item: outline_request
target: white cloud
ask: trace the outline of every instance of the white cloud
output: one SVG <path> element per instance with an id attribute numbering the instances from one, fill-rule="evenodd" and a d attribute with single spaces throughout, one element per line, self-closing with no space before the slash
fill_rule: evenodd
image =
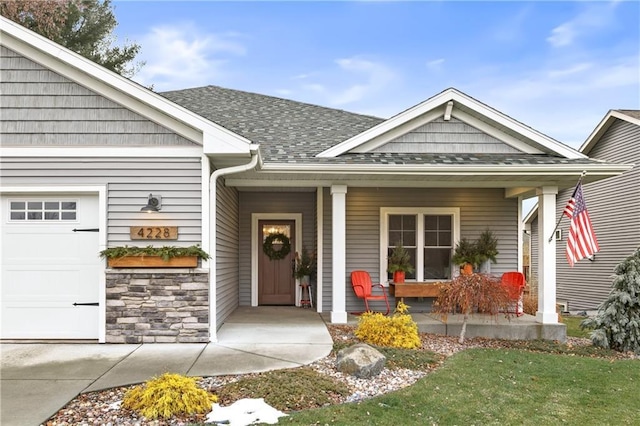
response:
<path id="1" fill-rule="evenodd" d="M 636 55 L 616 59 L 601 58 L 597 61 L 550 67 L 542 65 L 538 69 L 529 70 L 524 74 L 497 75 L 472 82 L 460 89 L 469 90 L 469 94 L 496 108 L 500 111 L 562 142 L 578 148 L 609 109 L 623 108 L 640 109 L 640 94 L 639 59 Z"/>
<path id="2" fill-rule="evenodd" d="M 387 84 L 395 78 L 394 73 L 384 64 L 353 57 L 353 58 L 338 59 L 336 62 L 342 70 L 356 75 L 359 81 L 340 91 L 334 92 L 330 97 L 330 103 L 334 105 L 341 105 L 350 104 L 359 101 L 372 94 L 384 89 Z"/>
<path id="3" fill-rule="evenodd" d="M 294 92 L 292 90 L 288 89 L 276 89 L 274 92 L 279 95 L 284 96 L 289 96 L 293 95 Z"/>
<path id="4" fill-rule="evenodd" d="M 593 3 L 584 3 L 584 9 L 574 18 L 555 27 L 549 36 L 546 40 L 555 48 L 571 46 L 577 39 L 590 34 L 599 29 L 604 28 L 611 24 L 615 24 L 614 13 L 616 2 L 606 3 L 595 2 Z"/>
<path id="5" fill-rule="evenodd" d="M 246 55 L 246 48 L 236 40 L 240 37 L 236 34 L 220 34 L 204 33 L 194 26 L 187 24 L 175 25 L 157 26 L 141 38 L 140 43 L 142 47 L 139 59 L 147 63 L 136 76 L 135 80 L 144 85 L 152 85 L 158 91 L 191 87 L 215 83 L 217 79 L 224 75 L 224 65 L 231 58 Z"/>
<path id="6" fill-rule="evenodd" d="M 550 78 L 560 78 L 572 75 L 578 73 L 580 73 L 587 70 L 593 66 L 593 64 L 587 63 L 581 63 L 570 66 L 569 68 L 551 70 L 547 73 Z"/>
<path id="7" fill-rule="evenodd" d="M 321 84 L 316 84 L 306 84 L 302 87 L 305 89 L 316 93 L 324 93 L 326 92 L 326 88 Z"/>
<path id="8" fill-rule="evenodd" d="M 444 58 L 440 58 L 438 59 L 432 60 L 426 63 L 427 68 L 433 71 L 439 71 L 442 69 L 442 65 L 446 62 Z"/>

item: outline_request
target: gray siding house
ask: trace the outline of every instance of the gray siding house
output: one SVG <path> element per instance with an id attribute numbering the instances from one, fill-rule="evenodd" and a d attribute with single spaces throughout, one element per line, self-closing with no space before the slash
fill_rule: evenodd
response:
<path id="1" fill-rule="evenodd" d="M 2 339 L 92 339 L 102 342 L 215 342 L 217 329 L 237 306 L 300 305 L 301 288 L 292 271 L 296 255 L 307 249 L 317 257 L 317 275 L 312 282 L 316 311 L 329 312 L 332 323 L 345 323 L 349 312 L 363 310 L 351 288 L 349 276 L 354 269 L 368 269 L 374 280 L 387 284 L 387 254 L 398 241 L 409 249 L 416 271 L 407 279 L 418 282 L 445 282 L 458 272 L 450 257 L 459 238 L 476 238 L 487 227 L 499 238 L 497 263 L 491 266 L 493 274 L 522 269 L 521 199 L 535 195 L 539 197 L 541 230 L 553 229 L 557 192 L 573 187 L 578 174 L 587 169 L 587 183 L 622 174 L 631 167 L 592 159 L 451 87 L 387 120 L 258 94 L 209 86 L 157 94 L 103 68 L 1 17 L 1 32 L 1 207 Z M 199 245 L 213 257 L 194 268 L 111 268 L 97 254 L 104 247 L 147 245 Z M 556 268 L 548 267 L 539 279 L 539 323 L 555 325 Z M 177 227 L 177 240 L 132 240 L 131 229 L 136 227 Z M 150 194 L 161 197 L 162 210 L 150 214 L 139 211 Z M 555 266 L 555 244 L 540 249 L 540 263 Z M 414 311 L 431 309 L 428 299 L 412 304 Z"/>
<path id="2" fill-rule="evenodd" d="M 566 239 L 568 235 L 570 222 L 566 217 L 562 220 L 556 234 L 557 262 L 557 303 L 565 310 L 595 310 L 607 297 L 611 289 L 613 273 L 617 264 L 635 252 L 640 245 L 640 166 L 640 110 L 611 110 L 605 116 L 579 150 L 594 159 L 611 162 L 623 162 L 635 165 L 622 175 L 605 180 L 583 185 L 583 193 L 600 249 L 592 259 L 586 259 L 576 263 L 573 268 L 569 267 L 565 255 Z M 532 281 L 537 280 L 539 246 L 537 236 L 539 232 L 538 225 L 538 210 L 536 205 L 524 220 L 525 228 L 531 232 L 531 269 L 533 273 Z M 556 215 L 559 219 L 574 188 L 568 188 L 559 192 L 557 200 Z"/>

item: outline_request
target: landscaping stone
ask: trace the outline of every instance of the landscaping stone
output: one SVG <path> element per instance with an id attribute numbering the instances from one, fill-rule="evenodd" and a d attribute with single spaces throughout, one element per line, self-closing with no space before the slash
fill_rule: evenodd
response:
<path id="1" fill-rule="evenodd" d="M 360 343 L 347 348 L 343 349 L 338 353 L 336 361 L 336 367 L 338 371 L 352 375 L 358 378 L 370 378 L 379 375 L 383 369 L 386 361 L 386 357 L 376 349 L 366 344 Z"/>

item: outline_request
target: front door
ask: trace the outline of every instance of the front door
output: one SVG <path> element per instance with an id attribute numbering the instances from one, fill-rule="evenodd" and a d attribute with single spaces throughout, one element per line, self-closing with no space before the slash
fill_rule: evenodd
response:
<path id="1" fill-rule="evenodd" d="M 293 264 L 295 257 L 295 220 L 258 220 L 258 227 L 258 305 L 295 305 L 295 280 L 293 276 Z"/>

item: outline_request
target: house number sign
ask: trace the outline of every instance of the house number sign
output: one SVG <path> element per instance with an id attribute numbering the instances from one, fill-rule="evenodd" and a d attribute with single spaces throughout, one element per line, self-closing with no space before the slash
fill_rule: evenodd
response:
<path id="1" fill-rule="evenodd" d="M 130 227 L 130 238 L 133 240 L 178 240 L 178 226 L 159 226 L 151 225 L 149 226 L 134 226 Z"/>

